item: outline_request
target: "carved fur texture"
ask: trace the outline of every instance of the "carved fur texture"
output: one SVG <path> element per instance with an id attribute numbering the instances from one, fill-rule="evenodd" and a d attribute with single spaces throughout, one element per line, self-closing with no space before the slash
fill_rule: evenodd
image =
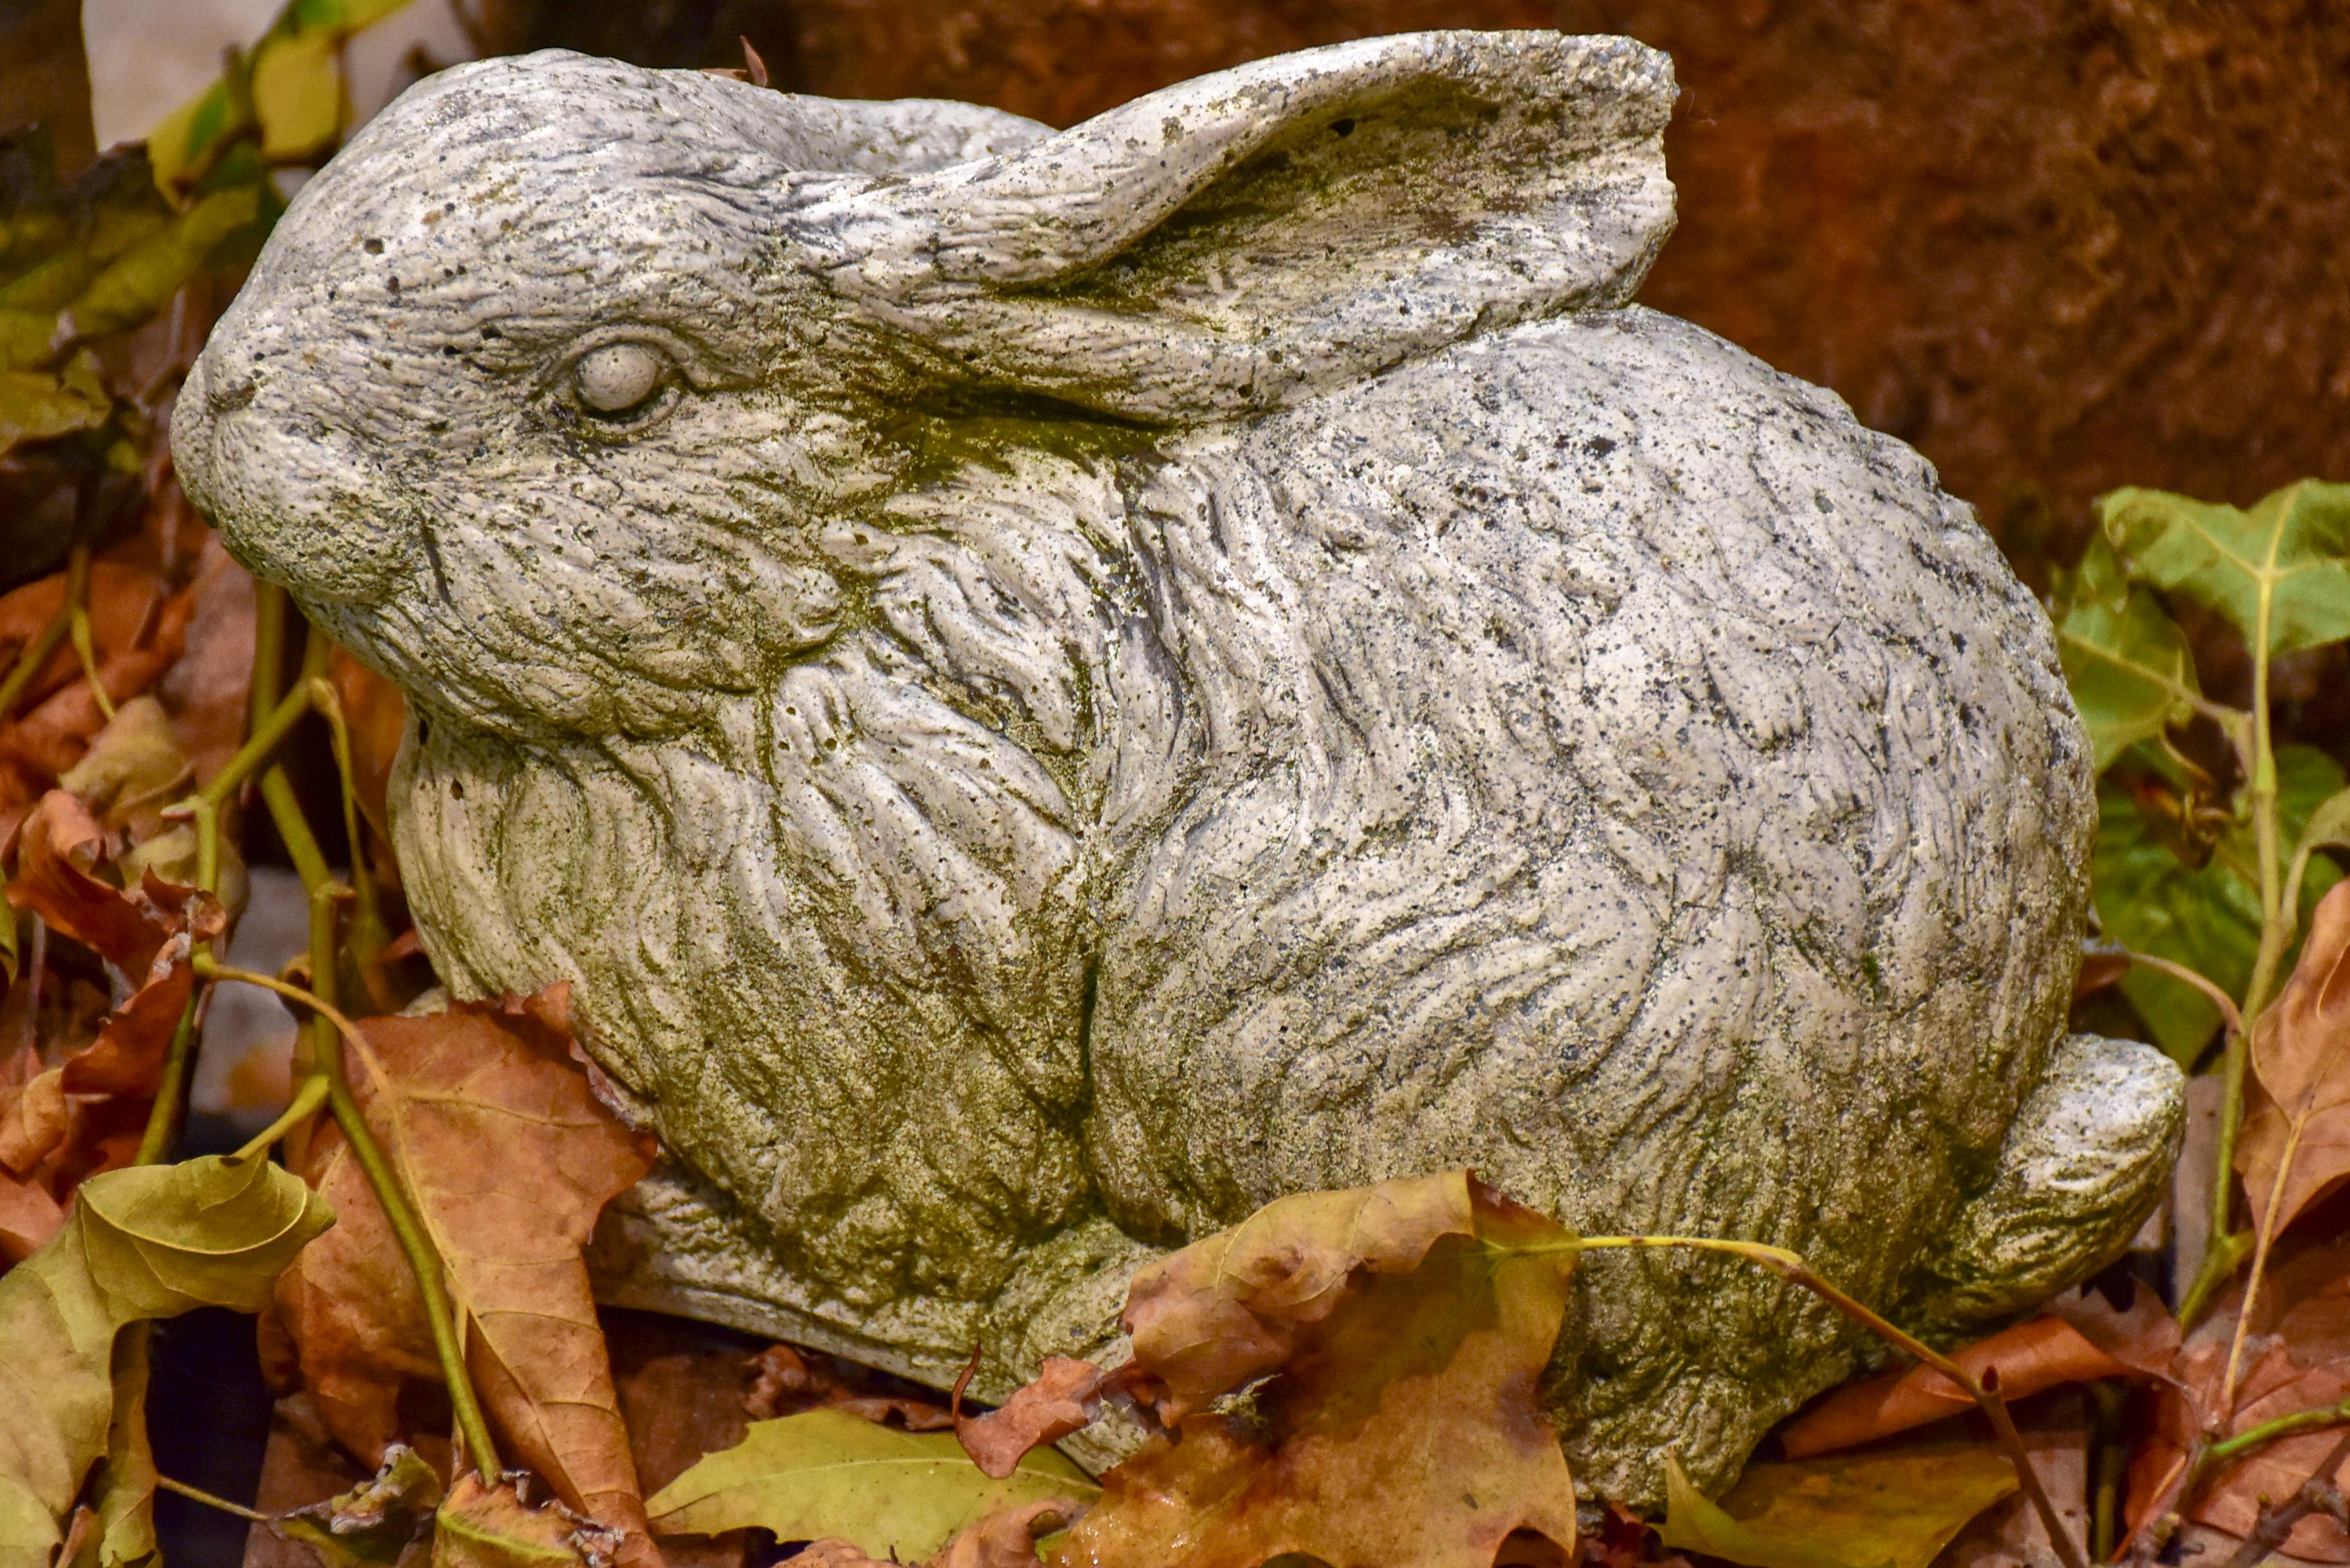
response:
<path id="1" fill-rule="evenodd" d="M 172 435 L 183 478 L 241 557 L 416 699 L 396 791 L 400 857 L 427 948 L 461 994 L 572 981 L 591 1050 L 674 1162 L 614 1224 L 604 1261 L 613 1298 L 702 1313 L 944 1381 L 983 1336 L 1000 1390 L 1044 1355 L 1099 1348 L 1133 1266 L 1283 1194 L 1464 1165 L 1584 1231 L 1740 1235 L 1796 1248 L 1861 1296 L 1938 1330 L 1990 1320 L 2110 1260 L 2156 1198 L 2179 1127 L 2178 1075 L 2146 1047 L 2064 1034 L 2095 821 L 2088 757 L 2041 611 L 1918 454 L 1714 337 L 1627 302 L 1671 223 L 1659 142 L 1673 89 L 1664 59 L 1628 40 L 1451 32 L 1339 45 L 1187 83 L 1063 133 L 966 105 L 835 103 L 554 53 L 458 68 L 412 88 L 299 194 L 182 394 Z M 1668 1443 L 1702 1482 L 1727 1479 L 1773 1419 L 1852 1370 L 1866 1348 L 1818 1305 L 1731 1259 L 1613 1254 L 1587 1263 L 1548 1394 L 1582 1483 L 1650 1502 Z M 581 359 L 619 344 L 660 368 L 642 404 L 601 409 Z"/>

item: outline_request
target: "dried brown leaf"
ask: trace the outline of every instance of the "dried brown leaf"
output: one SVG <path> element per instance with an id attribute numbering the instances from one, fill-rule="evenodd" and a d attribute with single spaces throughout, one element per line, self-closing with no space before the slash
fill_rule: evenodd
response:
<path id="1" fill-rule="evenodd" d="M 960 1533 L 929 1562 L 928 1568 L 1035 1568 L 1037 1563 L 1036 1541 L 1067 1525 L 1078 1511 L 1068 1503 L 1055 1500 L 1044 1500 L 999 1511 Z"/>
<path id="2" fill-rule="evenodd" d="M 64 1092 L 62 1068 L 41 1069 L 38 1053 L 27 1045 L 11 1059 L 6 1075 L 16 1082 L 0 1083 L 0 1167 L 18 1176 L 31 1176 L 68 1137 L 72 1123 L 71 1106 Z"/>
<path id="3" fill-rule="evenodd" d="M 190 934 L 181 930 L 156 951 L 143 984 L 102 1023 L 98 1038 L 86 1049 L 70 1057 L 61 1068 L 64 1090 L 72 1094 L 117 1094 L 152 1097 L 160 1085 L 172 1037 L 193 989 Z"/>
<path id="4" fill-rule="evenodd" d="M 16 877 L 7 889 L 10 902 L 40 914 L 53 929 L 94 950 L 129 975 L 147 974 L 156 954 L 172 932 L 158 913 L 96 874 L 98 866 L 107 857 L 108 836 L 101 824 L 78 796 L 60 789 L 44 794 L 20 831 Z"/>
<path id="5" fill-rule="evenodd" d="M 755 1382 L 743 1396 L 743 1408 L 752 1417 L 764 1420 L 820 1408 L 835 1408 L 876 1423 L 899 1427 L 910 1432 L 943 1431 L 954 1425 L 951 1410 L 925 1397 L 889 1389 L 887 1377 L 822 1355 L 780 1343 L 769 1346 L 751 1362 Z"/>
<path id="6" fill-rule="evenodd" d="M 1866 1443 L 1978 1407 L 1973 1399 L 1946 1375 L 1920 1364 L 1848 1385 L 1826 1396 L 1781 1431 L 1784 1457 L 1798 1459 Z M 2052 1314 L 2017 1324 L 1951 1354 L 1954 1361 L 1977 1378 L 1996 1368 L 1998 1386 L 2006 1398 L 2015 1401 L 2064 1384 L 2132 1376 L 2139 1368 L 2098 1345 L 2066 1317 Z M 2166 1324 L 2170 1321 L 2149 1293 L 2140 1297 Z M 2178 1339 L 2174 1324 L 2168 1342 L 2174 1349 Z"/>
<path id="7" fill-rule="evenodd" d="M 2272 1235 L 2350 1175 L 2350 882 L 2343 882 L 2319 902 L 2293 976 L 2255 1023 L 2250 1055 L 2253 1082 L 2248 1084 L 2247 1112 L 2236 1160 L 2257 1225 Z"/>
<path id="8" fill-rule="evenodd" d="M 183 655 L 156 687 L 171 711 L 173 739 L 190 762 L 196 782 L 208 782 L 244 740 L 255 649 L 255 587 L 249 576 L 229 556 L 216 535 L 205 533 L 192 586 Z M 176 485 L 168 493 L 177 498 Z"/>
<path id="9" fill-rule="evenodd" d="M 192 776 L 192 765 L 182 751 L 162 704 L 151 695 L 142 695 L 120 704 L 114 718 L 100 731 L 85 754 L 58 778 L 58 785 L 82 799 L 106 830 L 141 843 L 164 830 L 163 810 L 184 797 Z"/>
<path id="10" fill-rule="evenodd" d="M 65 1211 L 41 1183 L 0 1173 L 0 1258 L 10 1263 L 20 1262 L 47 1245 L 64 1226 Z"/>
<path id="11" fill-rule="evenodd" d="M 2350 1396 L 2350 1246 L 2336 1242 L 2281 1253 L 2263 1286 L 2230 1432 L 2240 1433 L 2278 1417 L 2337 1403 Z M 2167 1501 L 2169 1487 L 2217 1398 L 2241 1307 L 2241 1285 L 2194 1329 L 2173 1360 L 2152 1419 L 2143 1427 L 2130 1461 L 2128 1494 L 2134 1529 L 2156 1501 Z M 2324 1457 L 2339 1430 L 2321 1428 L 2280 1438 L 2215 1471 L 2188 1515 L 2193 1521 L 2241 1537 L 2251 1529 L 2264 1503 L 2292 1495 Z M 2323 1516 L 2302 1520 L 2283 1545 L 2288 1556 L 2311 1562 L 2350 1563 L 2350 1532 Z M 2350 1464 L 2336 1474 L 2337 1484 L 2350 1485 Z"/>
<path id="12" fill-rule="evenodd" d="M 1472 1233 L 1471 1176 L 1452 1174 L 1346 1190 L 1301 1194 L 1279 1199 L 1232 1228 L 1185 1248 L 1137 1274 L 1122 1318 L 1133 1339 L 1137 1397 L 1169 1425 L 1205 1407 L 1211 1400 L 1293 1362 L 1301 1333 L 1320 1323 L 1347 1301 L 1358 1272 L 1389 1275 L 1416 1270 L 1440 1236 Z"/>
<path id="13" fill-rule="evenodd" d="M 525 1503 L 513 1483 L 488 1487 L 469 1472 L 460 1477 L 437 1511 L 431 1561 L 433 1568 L 597 1568 L 614 1560 L 619 1546 L 617 1532 L 583 1519 L 558 1502 L 535 1506 Z"/>
<path id="14" fill-rule="evenodd" d="M 1160 1436 L 1104 1478 L 1104 1495 L 1056 1550 L 1056 1560 L 1108 1568 L 1181 1561 L 1190 1568 L 1251 1568 L 1287 1552 L 1334 1563 L 1408 1562 L 1425 1568 L 1489 1568 L 1504 1542 L 1523 1530 L 1571 1544 L 1576 1525 L 1572 1488 L 1555 1433 L 1539 1411 L 1535 1387 L 1561 1325 L 1575 1256 L 1574 1239 L 1553 1220 L 1503 1199 L 1464 1171 L 1363 1189 L 1280 1199 L 1238 1228 L 1181 1251 L 1139 1278 L 1128 1304 L 1139 1397 L 1180 1416 L 1174 1440 Z M 1252 1417 L 1205 1412 L 1201 1406 L 1258 1378 Z"/>
<path id="15" fill-rule="evenodd" d="M 651 1147 L 597 1101 L 564 1036 L 546 1027 L 539 1008 L 461 1007 L 426 1017 L 371 1019 L 361 1024 L 373 1061 L 353 1063 L 355 1087 L 369 1120 L 400 1170 L 443 1260 L 456 1303 L 470 1319 L 470 1363 L 484 1398 L 515 1456 L 546 1477 L 567 1505 L 628 1533 L 622 1562 L 655 1562 L 626 1431 L 617 1407 L 610 1366 L 580 1254 L 603 1205 L 650 1168 Z M 279 1282 L 276 1304 L 320 1407 L 337 1436 L 374 1462 L 400 1431 L 396 1407 L 400 1383 L 433 1367 L 421 1311 L 390 1235 L 341 1136 L 325 1131 L 312 1145 L 306 1170 L 345 1220 Z"/>
<path id="16" fill-rule="evenodd" d="M 1016 1390 L 999 1408 L 981 1416 L 963 1416 L 961 1407 L 962 1391 L 980 1366 L 977 1354 L 954 1387 L 953 1426 L 958 1440 L 983 1474 L 999 1479 L 1010 1476 L 1029 1451 L 1082 1429 L 1096 1417 L 1109 1376 L 1091 1362 L 1060 1357 L 1046 1358 L 1036 1379 Z"/>

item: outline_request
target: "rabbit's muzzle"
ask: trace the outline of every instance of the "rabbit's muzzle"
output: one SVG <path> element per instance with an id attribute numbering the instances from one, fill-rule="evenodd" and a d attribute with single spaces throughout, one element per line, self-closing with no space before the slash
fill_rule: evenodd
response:
<path id="1" fill-rule="evenodd" d="M 352 434 L 336 428 L 323 410 L 297 408 L 298 390 L 234 350 L 234 338 L 224 333 L 199 357 L 175 405 L 171 433 L 175 467 L 191 501 L 216 522 L 232 554 L 258 575 L 285 585 L 307 601 L 333 604 L 373 604 L 387 597 L 419 549 L 421 536 L 394 487 Z"/>

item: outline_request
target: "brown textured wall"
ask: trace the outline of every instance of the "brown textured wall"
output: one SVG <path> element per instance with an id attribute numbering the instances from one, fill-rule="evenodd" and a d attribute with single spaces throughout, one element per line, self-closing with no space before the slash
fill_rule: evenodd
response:
<path id="1" fill-rule="evenodd" d="M 1863 419 L 1921 446 L 2036 579 L 2046 557 L 2076 548 L 2095 493 L 2130 482 L 2242 502 L 2306 472 L 2350 481 L 2350 13 L 2334 0 L 724 0 L 670 26 L 702 63 L 714 63 L 746 31 L 787 87 L 840 96 L 958 96 L 1065 125 L 1159 85 L 1255 57 L 1357 36 L 1448 25 L 1626 32 L 1672 52 L 1686 92 L 1669 142 L 1683 218 L 1644 296 L 1846 396 Z M 545 0 L 573 36 L 595 8 Z"/>

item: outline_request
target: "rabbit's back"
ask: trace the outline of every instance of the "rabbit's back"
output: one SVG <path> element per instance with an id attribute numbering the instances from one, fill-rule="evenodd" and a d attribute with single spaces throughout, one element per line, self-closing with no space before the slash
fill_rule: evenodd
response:
<path id="1" fill-rule="evenodd" d="M 1973 520 L 1910 449 L 1859 427 L 1841 402 L 1674 318 L 1634 310 L 1560 319 L 1480 339 L 1240 431 L 1192 439 L 1142 493 L 1136 537 L 1159 566 L 1206 755 L 1181 813 L 1131 845 L 1094 1012 L 1094 1166 L 1114 1214 L 1139 1234 L 1199 1234 L 1284 1192 L 1463 1164 L 1585 1228 L 1735 1233 L 1800 1247 L 1880 1301 L 1983 1172 L 2061 1033 L 2094 818 L 2086 754 L 2041 615 Z M 1774 1290 L 1743 1279 L 1697 1311 L 1616 1290 L 1604 1340 L 1669 1369 L 1683 1341 L 1727 1374 L 1741 1353 L 1782 1366 L 1800 1313 Z"/>

